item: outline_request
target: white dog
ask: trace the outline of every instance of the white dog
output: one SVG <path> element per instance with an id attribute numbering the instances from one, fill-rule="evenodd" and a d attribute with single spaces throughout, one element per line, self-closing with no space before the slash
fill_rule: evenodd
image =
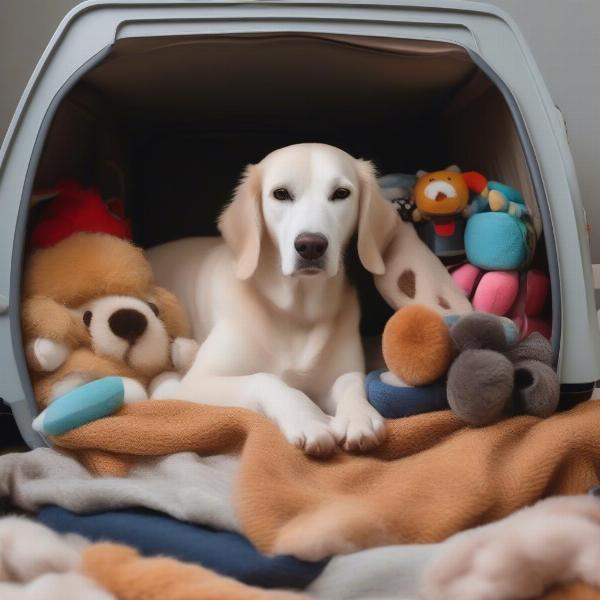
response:
<path id="1" fill-rule="evenodd" d="M 345 248 L 357 230 L 358 255 L 365 268 L 378 275 L 385 271 L 382 254 L 393 236 L 398 218 L 391 204 L 380 194 L 372 164 L 354 158 L 339 149 L 321 144 L 299 144 L 275 151 L 247 169 L 233 199 L 221 216 L 218 225 L 225 241 L 215 238 L 190 238 L 162 245 L 147 252 L 159 285 L 172 290 L 188 310 L 196 339 L 202 343 L 191 369 L 179 384 L 165 380 L 152 397 L 177 398 L 218 405 L 243 407 L 258 411 L 275 421 L 289 441 L 310 454 L 325 455 L 333 451 L 338 441 L 347 449 L 370 450 L 384 439 L 384 420 L 367 402 L 364 385 L 364 361 L 359 332 L 359 306 L 357 296 L 345 277 L 343 262 Z"/>

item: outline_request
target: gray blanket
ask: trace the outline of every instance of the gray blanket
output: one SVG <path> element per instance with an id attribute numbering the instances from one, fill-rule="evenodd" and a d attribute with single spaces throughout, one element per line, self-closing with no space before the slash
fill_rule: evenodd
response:
<path id="1" fill-rule="evenodd" d="M 81 513 L 137 507 L 142 507 L 162 512 L 181 520 L 231 531 L 239 530 L 232 504 L 232 488 L 238 464 L 234 456 L 200 457 L 193 453 L 182 453 L 142 461 L 132 469 L 127 477 L 94 477 L 75 459 L 67 454 L 48 448 L 40 448 L 29 452 L 0 456 L 0 496 L 9 497 L 14 505 L 24 510 L 34 512 L 43 504 L 54 504 L 77 513 Z"/>

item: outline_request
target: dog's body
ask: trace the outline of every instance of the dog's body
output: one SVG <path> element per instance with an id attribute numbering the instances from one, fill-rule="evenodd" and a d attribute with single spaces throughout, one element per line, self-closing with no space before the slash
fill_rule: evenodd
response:
<path id="1" fill-rule="evenodd" d="M 356 160 L 334 147 L 317 144 L 301 144 L 274 152 L 256 166 L 250 166 L 234 198 L 219 220 L 224 242 L 218 239 L 185 239 L 150 250 L 148 254 L 158 283 L 173 291 L 188 310 L 196 339 L 202 344 L 191 369 L 180 383 L 159 389 L 158 397 L 171 397 L 256 410 L 273 419 L 291 442 L 313 454 L 327 454 L 342 440 L 347 449 L 368 449 L 383 440 L 384 421 L 366 400 L 364 388 L 364 361 L 359 334 L 359 307 L 357 297 L 344 275 L 343 254 L 352 234 L 358 229 L 358 252 L 364 266 L 372 272 L 382 273 L 384 268 L 381 256 L 393 233 L 397 217 L 391 205 L 379 193 L 371 164 Z"/>

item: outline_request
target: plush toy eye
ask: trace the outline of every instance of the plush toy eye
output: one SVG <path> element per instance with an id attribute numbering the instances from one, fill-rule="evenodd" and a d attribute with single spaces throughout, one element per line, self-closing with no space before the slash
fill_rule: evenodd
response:
<path id="1" fill-rule="evenodd" d="M 451 177 L 447 177 L 447 180 L 450 181 L 451 181 Z"/>
<path id="2" fill-rule="evenodd" d="M 92 319 L 92 312 L 88 310 L 84 312 L 83 317 L 83 321 L 86 326 L 89 327 Z"/>
<path id="3" fill-rule="evenodd" d="M 292 200 L 292 198 L 289 192 L 286 188 L 278 188 L 273 191 L 273 197 L 278 200 L 281 201 L 288 201 Z"/>
<path id="4" fill-rule="evenodd" d="M 336 189 L 333 193 L 331 197 L 331 200 L 341 200 L 346 198 L 350 195 L 351 191 L 346 188 L 341 187 Z"/>
<path id="5" fill-rule="evenodd" d="M 434 178 L 430 178 L 429 181 L 430 182 L 432 182 L 436 180 Z"/>
<path id="6" fill-rule="evenodd" d="M 148 305 L 154 314 L 158 317 L 159 315 L 159 310 L 156 304 L 152 302 L 148 302 Z"/>

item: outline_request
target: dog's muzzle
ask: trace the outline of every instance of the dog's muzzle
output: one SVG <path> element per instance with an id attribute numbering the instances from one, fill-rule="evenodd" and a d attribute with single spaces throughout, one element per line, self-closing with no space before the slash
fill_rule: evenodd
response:
<path id="1" fill-rule="evenodd" d="M 315 274 L 325 269 L 325 256 L 328 246 L 328 241 L 326 237 L 319 233 L 301 233 L 295 238 L 294 245 L 297 254 L 295 271 L 305 274 Z"/>

